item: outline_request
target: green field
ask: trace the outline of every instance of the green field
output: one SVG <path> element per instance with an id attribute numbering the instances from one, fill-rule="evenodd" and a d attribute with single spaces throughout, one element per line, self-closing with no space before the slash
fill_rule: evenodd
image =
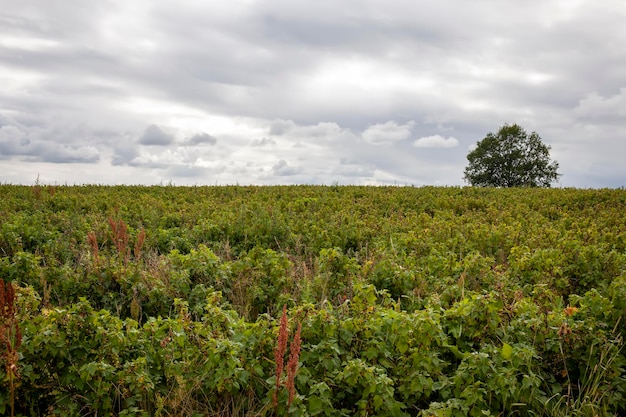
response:
<path id="1" fill-rule="evenodd" d="M 329 186 L 224 187 L 38 186 L 0 185 L 0 277 L 4 280 L 1 319 L 0 414 L 86 416 L 120 415 L 201 416 L 317 416 L 626 416 L 626 356 L 622 340 L 626 327 L 626 190 L 357 187 Z"/>

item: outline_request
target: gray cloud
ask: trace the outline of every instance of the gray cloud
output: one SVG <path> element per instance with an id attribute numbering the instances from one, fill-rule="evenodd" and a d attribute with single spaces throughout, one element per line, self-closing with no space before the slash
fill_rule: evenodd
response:
<path id="1" fill-rule="evenodd" d="M 583 120 L 587 120 L 594 123 L 605 123 L 622 125 L 626 119 L 626 86 L 616 94 L 609 97 L 603 97 L 594 91 L 584 98 L 579 101 L 578 105 L 574 110 L 575 115 Z"/>
<path id="2" fill-rule="evenodd" d="M 276 140 L 269 138 L 263 137 L 265 138 L 258 139 L 253 141 L 251 145 L 251 146 L 256 147 L 261 147 L 265 146 L 276 145 Z"/>
<path id="3" fill-rule="evenodd" d="M 172 165 L 167 168 L 165 175 L 169 175 L 175 178 L 196 178 L 208 180 L 210 179 L 209 176 L 211 172 L 208 168 L 195 166 L 191 165 Z"/>
<path id="4" fill-rule="evenodd" d="M 272 170 L 275 176 L 290 176 L 295 175 L 301 173 L 301 170 L 296 167 L 291 166 L 283 159 L 282 159 L 272 166 Z"/>
<path id="5" fill-rule="evenodd" d="M 90 163 L 97 163 L 100 159 L 98 151 L 90 142 L 90 138 L 80 137 L 86 134 L 83 128 L 73 129 L 43 129 L 37 126 L 26 126 L 4 117 L 0 131 L 0 154 L 4 160 L 16 158 L 25 162 L 47 162 L 57 164 Z M 78 136 L 73 144 L 62 138 L 65 134 L 72 138 L 73 134 Z"/>
<path id="6" fill-rule="evenodd" d="M 138 143 L 144 145 L 149 145 L 166 146 L 172 144 L 174 141 L 174 136 L 165 132 L 160 128 L 156 125 L 152 124 L 153 125 L 148 126 L 138 140 Z"/>
<path id="7" fill-rule="evenodd" d="M 123 145 L 115 148 L 114 151 L 111 162 L 113 166 L 131 165 L 132 163 L 139 155 L 137 148 L 134 145 L 130 144 L 125 146 Z"/>
<path id="8" fill-rule="evenodd" d="M 287 132 L 292 129 L 295 125 L 293 121 L 283 120 L 275 120 L 271 122 L 269 134 L 279 136 Z"/>
<path id="9" fill-rule="evenodd" d="M 36 163 L 48 170 L 46 177 L 61 182 L 74 182 L 66 163 L 85 163 L 96 166 L 94 181 L 104 183 L 134 177 L 147 181 L 250 183 L 403 183 L 460 185 L 468 147 L 504 123 L 518 123 L 542 136 L 561 165 L 564 186 L 616 186 L 626 178 L 620 156 L 626 152 L 624 113 L 626 85 L 624 81 L 626 31 L 624 6 L 620 0 L 565 2 L 510 2 L 443 0 L 435 4 L 421 0 L 345 0 L 268 0 L 176 5 L 164 2 L 110 0 L 77 4 L 10 2 L 0 12 L 0 83 L 3 97 L 0 112 L 0 172 L 15 182 Z"/>
<path id="10" fill-rule="evenodd" d="M 206 133 L 202 132 L 194 135 L 190 137 L 186 140 L 186 144 L 193 145 L 215 145 L 217 142 L 217 138 Z"/>

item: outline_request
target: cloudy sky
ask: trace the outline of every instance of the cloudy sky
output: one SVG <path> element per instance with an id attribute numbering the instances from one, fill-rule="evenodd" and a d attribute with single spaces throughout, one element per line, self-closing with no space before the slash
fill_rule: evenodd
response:
<path id="1" fill-rule="evenodd" d="M 53 184 L 368 184 L 461 185 L 470 146 L 504 124 L 518 123 L 529 132 L 536 131 L 552 149 L 551 156 L 560 163 L 561 187 L 626 187 L 626 2 L 622 0 L 474 0 L 183 0 L 179 1 L 141 0 L 0 0 L 0 183 L 34 184 L 35 180 Z"/>

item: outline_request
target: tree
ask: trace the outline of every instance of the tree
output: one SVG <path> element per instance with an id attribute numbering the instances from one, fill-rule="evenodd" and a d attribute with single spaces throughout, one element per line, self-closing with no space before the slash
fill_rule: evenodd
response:
<path id="1" fill-rule="evenodd" d="M 469 163 L 464 172 L 464 180 L 473 186 L 518 187 L 548 187 L 557 180 L 560 175 L 557 171 L 559 166 L 557 162 L 550 160 L 550 146 L 543 144 L 538 134 L 533 131 L 529 136 L 523 128 L 516 124 L 511 125 L 505 124 L 496 134 L 490 133 L 483 139 L 477 143 L 477 147 L 466 155 Z"/>

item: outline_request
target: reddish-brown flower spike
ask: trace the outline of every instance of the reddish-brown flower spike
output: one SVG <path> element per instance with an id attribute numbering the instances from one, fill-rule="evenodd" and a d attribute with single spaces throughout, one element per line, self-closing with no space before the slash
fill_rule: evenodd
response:
<path id="1" fill-rule="evenodd" d="M 4 281 L 0 279 L 0 317 L 4 319 L 5 317 L 5 304 L 6 306 L 5 299 L 5 290 Z"/>
<path id="2" fill-rule="evenodd" d="M 141 250 L 145 241 L 146 233 L 144 229 L 142 229 L 139 233 L 137 237 L 137 240 L 134 249 L 134 255 L 136 260 L 140 259 L 141 254 Z"/>
<path id="3" fill-rule="evenodd" d="M 8 288 L 9 288 L 7 300 L 7 304 L 9 305 L 9 315 L 13 321 L 14 319 L 15 321 L 15 293 L 13 285 L 10 283 L 8 283 Z"/>
<path id="4" fill-rule="evenodd" d="M 108 217 L 108 222 L 112 231 L 112 233 L 115 239 L 117 239 L 118 234 L 117 227 L 117 223 L 112 217 Z"/>
<path id="5" fill-rule="evenodd" d="M 95 232 L 88 232 L 87 237 L 92 253 L 93 258 L 96 263 L 98 262 L 99 252 L 99 248 L 96 235 Z"/>
<path id="6" fill-rule="evenodd" d="M 6 320 L 12 320 L 15 314 L 14 307 L 14 300 L 15 300 L 13 287 L 11 283 L 5 283 L 4 281 L 0 280 L 2 283 L 0 287 L 0 305 L 2 318 Z"/>
<path id="7" fill-rule="evenodd" d="M 123 220 L 116 221 L 112 218 L 108 218 L 108 222 L 112 231 L 113 239 L 119 254 L 122 255 L 126 255 L 129 237 L 127 231 L 127 226 Z"/>
<path id="8" fill-rule="evenodd" d="M 6 350 L 5 354 L 6 364 L 8 366 L 13 363 L 17 363 L 17 350 L 21 344 L 21 334 L 18 321 L 15 316 L 15 291 L 11 283 L 6 283 L 0 279 L 0 343 L 5 346 Z"/>
<path id="9" fill-rule="evenodd" d="M 295 395 L 295 377 L 297 370 L 298 364 L 301 345 L 301 333 L 302 325 L 300 322 L 299 324 L 290 348 L 290 355 L 287 366 L 287 378 L 286 387 L 288 391 L 289 395 L 288 402 L 288 407 L 290 406 Z"/>
<path id="10" fill-rule="evenodd" d="M 276 374 L 276 385 L 273 399 L 274 407 L 277 407 L 278 401 L 278 391 L 281 385 L 281 378 L 284 368 L 284 356 L 286 351 L 288 334 L 288 320 L 286 306 L 284 304 L 280 325 L 277 346 L 275 350 Z"/>
<path id="11" fill-rule="evenodd" d="M 16 325 L 15 347 L 14 347 L 16 351 L 20 348 L 22 341 L 22 336 L 19 325 L 16 322 L 15 327 Z"/>
<path id="12" fill-rule="evenodd" d="M 119 249 L 120 254 L 125 254 L 128 243 L 129 238 L 128 237 L 127 226 L 121 219 L 119 222 L 119 235 L 118 239 L 119 245 L 118 251 Z"/>
<path id="13" fill-rule="evenodd" d="M 15 302 L 15 292 L 12 284 L 0 279 L 0 343 L 4 349 L 0 357 L 0 361 L 4 362 L 5 367 L 5 371 L 8 377 L 9 387 L 9 401 L 10 415 L 14 416 L 14 403 L 16 383 L 16 379 L 19 378 L 19 370 L 17 364 L 19 358 L 18 349 L 21 344 L 21 334 L 18 321 L 15 315 L 16 311 Z"/>

